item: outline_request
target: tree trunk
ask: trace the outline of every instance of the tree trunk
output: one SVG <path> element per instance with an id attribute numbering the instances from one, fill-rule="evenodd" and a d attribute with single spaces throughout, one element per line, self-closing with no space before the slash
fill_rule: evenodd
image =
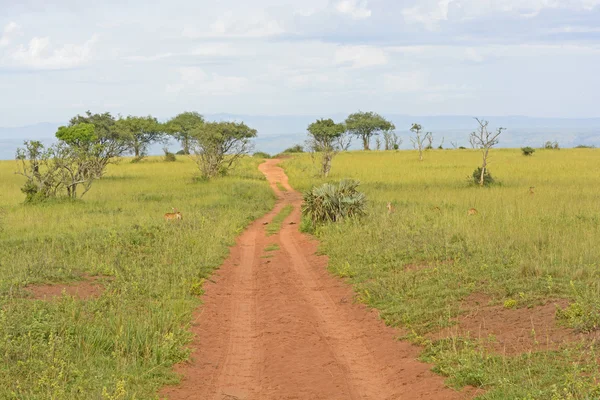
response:
<path id="1" fill-rule="evenodd" d="M 370 150 L 369 145 L 369 141 L 370 137 L 367 135 L 362 135 L 363 143 L 364 150 Z"/>
<path id="2" fill-rule="evenodd" d="M 183 149 L 184 154 L 188 155 L 190 154 L 189 143 L 189 139 L 187 135 L 184 135 L 182 139 L 182 143 Z"/>
<path id="3" fill-rule="evenodd" d="M 422 161 L 423 161 L 423 154 L 422 147 L 419 147 L 419 160 Z"/>
<path id="4" fill-rule="evenodd" d="M 480 183 L 479 181 L 480 186 L 484 186 L 484 177 L 487 165 L 487 162 L 488 148 L 486 148 L 483 153 L 482 171 L 481 170 Z"/>

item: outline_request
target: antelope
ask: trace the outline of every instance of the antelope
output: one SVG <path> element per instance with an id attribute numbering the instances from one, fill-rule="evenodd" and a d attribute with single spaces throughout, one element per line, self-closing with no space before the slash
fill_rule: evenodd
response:
<path id="1" fill-rule="evenodd" d="M 166 213 L 164 216 L 165 220 L 182 220 L 182 214 L 174 208 L 172 208 L 173 212 L 171 213 Z"/>
<path id="2" fill-rule="evenodd" d="M 529 193 L 530 195 L 534 195 L 534 191 L 535 187 L 534 188 L 533 186 L 529 188 Z"/>
<path id="3" fill-rule="evenodd" d="M 395 210 L 395 208 L 390 201 L 389 203 L 388 201 L 387 206 L 388 214 L 390 214 L 394 212 Z"/>
<path id="4" fill-rule="evenodd" d="M 478 213 L 478 211 L 474 208 L 472 208 L 468 210 L 468 215 L 477 215 Z"/>

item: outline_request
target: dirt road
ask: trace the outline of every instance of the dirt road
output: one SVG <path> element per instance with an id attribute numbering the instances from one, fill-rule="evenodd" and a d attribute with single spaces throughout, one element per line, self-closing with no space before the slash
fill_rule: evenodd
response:
<path id="1" fill-rule="evenodd" d="M 238 239 L 228 259 L 205 288 L 204 303 L 195 314 L 192 362 L 180 365 L 177 370 L 185 376 L 180 386 L 165 388 L 161 394 L 171 400 L 186 399 L 232 400 L 337 399 L 461 399 L 474 397 L 469 393 L 459 393 L 445 387 L 442 378 L 430 372 L 431 366 L 417 361 L 418 348 L 395 339 L 398 333 L 384 325 L 374 312 L 353 302 L 352 288 L 326 271 L 327 257 L 316 255 L 317 242 L 299 232 L 301 196 L 290 187 L 286 175 L 273 158 L 260 166 L 280 200 L 269 214 L 253 223 Z M 288 203 L 294 206 L 293 212 L 284 222 L 282 231 L 267 238 L 264 226 Z M 266 252 L 265 247 L 277 244 L 278 250 Z M 287 191 L 280 191 L 275 182 L 280 183 Z"/>

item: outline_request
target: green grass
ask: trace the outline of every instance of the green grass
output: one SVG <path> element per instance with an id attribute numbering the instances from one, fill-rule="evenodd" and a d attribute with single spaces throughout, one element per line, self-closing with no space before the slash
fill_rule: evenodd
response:
<path id="1" fill-rule="evenodd" d="M 267 252 L 269 252 L 276 251 L 280 249 L 280 247 L 279 245 L 275 243 L 276 244 L 271 244 L 264 248 L 266 249 L 263 249 Z"/>
<path id="2" fill-rule="evenodd" d="M 267 212 L 274 204 L 275 198 L 262 174 L 257 169 L 260 158 L 246 158 L 230 176 L 207 182 L 195 182 L 196 168 L 192 161 L 182 158 L 168 164 L 157 157 L 138 163 L 123 162 L 109 168 L 107 177 L 97 182 L 81 202 L 58 201 L 34 205 L 22 205 L 24 197 L 19 188 L 24 180 L 13 174 L 15 161 L 0 161 L 0 399 L 154 399 L 160 386 L 178 381 L 171 365 L 187 358 L 192 311 L 198 306 L 203 282 L 223 261 L 236 236 L 253 220 Z M 84 301 L 68 297 L 50 301 L 28 299 L 24 287 L 30 284 L 76 281 L 82 273 L 111 276 L 104 293 L 98 298 Z M 168 223 L 163 220 L 163 214 L 171 211 L 171 207 L 177 207 L 183 214 L 183 221 Z"/>
<path id="3" fill-rule="evenodd" d="M 287 205 L 276 215 L 266 229 L 268 237 L 275 234 L 281 229 L 283 221 L 290 215 L 293 209 L 293 206 Z"/>
<path id="4" fill-rule="evenodd" d="M 517 308 L 535 305 L 552 298 L 568 298 L 573 304 L 559 315 L 559 321 L 584 332 L 600 328 L 600 210 L 597 203 L 600 196 L 599 151 L 586 149 L 537 150 L 534 157 L 523 157 L 519 149 L 492 150 L 490 169 L 499 184 L 489 188 L 479 188 L 467 183 L 467 179 L 480 162 L 480 153 L 472 150 L 436 150 L 425 152 L 425 161 L 419 162 L 415 151 L 342 153 L 334 159 L 329 181 L 351 178 L 360 180 L 369 202 L 368 217 L 320 227 L 315 233 L 321 241 L 321 251 L 329 255 L 331 271 L 350 280 L 362 301 L 380 310 L 382 318 L 389 324 L 406 328 L 415 340 L 430 332 L 452 324 L 452 318 L 458 315 L 461 300 L 473 292 L 489 294 L 495 303 Z M 461 386 L 469 380 L 460 379 L 459 366 L 470 362 L 488 392 L 481 399 L 573 398 L 595 398 L 593 379 L 600 378 L 597 368 L 586 374 L 587 384 L 572 377 L 573 368 L 589 369 L 592 357 L 571 349 L 565 349 L 566 354 L 542 353 L 523 358 L 502 356 L 498 362 L 489 363 L 483 350 L 474 351 L 472 346 L 443 346 L 434 343 L 427 346 L 428 361 L 434 361 L 454 385 Z M 299 155 L 282 163 L 294 188 L 304 190 L 325 181 L 317 176 L 317 167 L 307 155 Z M 509 377 L 498 365 L 503 363 L 515 369 Z M 396 211 L 388 216 L 386 202 L 393 202 Z M 474 207 L 480 215 L 468 217 L 467 210 Z M 528 195 L 529 186 L 535 186 L 535 195 Z M 404 269 L 409 265 L 422 265 L 426 267 Z M 554 394 L 550 381 L 558 386 Z M 585 351 L 592 354 L 597 348 L 593 347 Z"/>
<path id="5" fill-rule="evenodd" d="M 282 182 L 276 182 L 276 185 L 280 191 L 285 192 L 287 192 L 287 189 L 280 183 Z"/>

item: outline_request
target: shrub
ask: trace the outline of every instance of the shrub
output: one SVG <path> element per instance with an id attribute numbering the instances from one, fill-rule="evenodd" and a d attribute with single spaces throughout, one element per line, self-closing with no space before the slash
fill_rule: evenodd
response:
<path id="1" fill-rule="evenodd" d="M 543 147 L 545 149 L 560 149 L 559 145 L 557 141 L 551 142 L 553 141 L 546 141 Z"/>
<path id="2" fill-rule="evenodd" d="M 304 151 L 304 149 L 302 145 L 298 144 L 295 145 L 283 151 L 285 152 L 282 153 L 303 153 Z"/>
<path id="3" fill-rule="evenodd" d="M 583 144 L 575 146 L 575 148 L 582 149 L 593 149 L 596 147 L 593 145 L 584 145 Z"/>
<path id="4" fill-rule="evenodd" d="M 360 182 L 352 180 L 344 180 L 336 184 L 328 183 L 318 187 L 314 187 L 310 190 L 304 193 L 304 202 L 302 206 L 302 214 L 311 220 L 313 224 L 339 221 L 346 218 L 365 215 L 366 197 L 362 192 L 357 191 Z"/>
<path id="5" fill-rule="evenodd" d="M 175 154 L 170 152 L 166 152 L 164 156 L 164 161 L 167 162 L 175 162 L 176 160 L 176 156 Z"/>
<path id="6" fill-rule="evenodd" d="M 529 146 L 521 148 L 521 150 L 524 156 L 531 156 L 535 151 L 536 150 Z"/>
<path id="7" fill-rule="evenodd" d="M 457 149 L 466 149 L 466 147 L 462 146 L 461 146 Z"/>
<path id="8" fill-rule="evenodd" d="M 176 152 L 176 155 L 186 155 L 186 152 L 184 150 L 180 150 Z"/>
<path id="9" fill-rule="evenodd" d="M 487 186 L 492 184 L 496 182 L 495 181 L 488 169 L 486 168 L 484 175 L 484 186 Z M 482 170 L 481 167 L 477 167 L 479 168 L 475 169 L 472 175 L 472 180 L 474 184 L 479 185 Z"/>
<path id="10" fill-rule="evenodd" d="M 272 157 L 267 153 L 258 151 L 260 152 L 255 152 L 253 155 L 253 157 L 259 158 L 263 158 L 267 159 Z"/>

